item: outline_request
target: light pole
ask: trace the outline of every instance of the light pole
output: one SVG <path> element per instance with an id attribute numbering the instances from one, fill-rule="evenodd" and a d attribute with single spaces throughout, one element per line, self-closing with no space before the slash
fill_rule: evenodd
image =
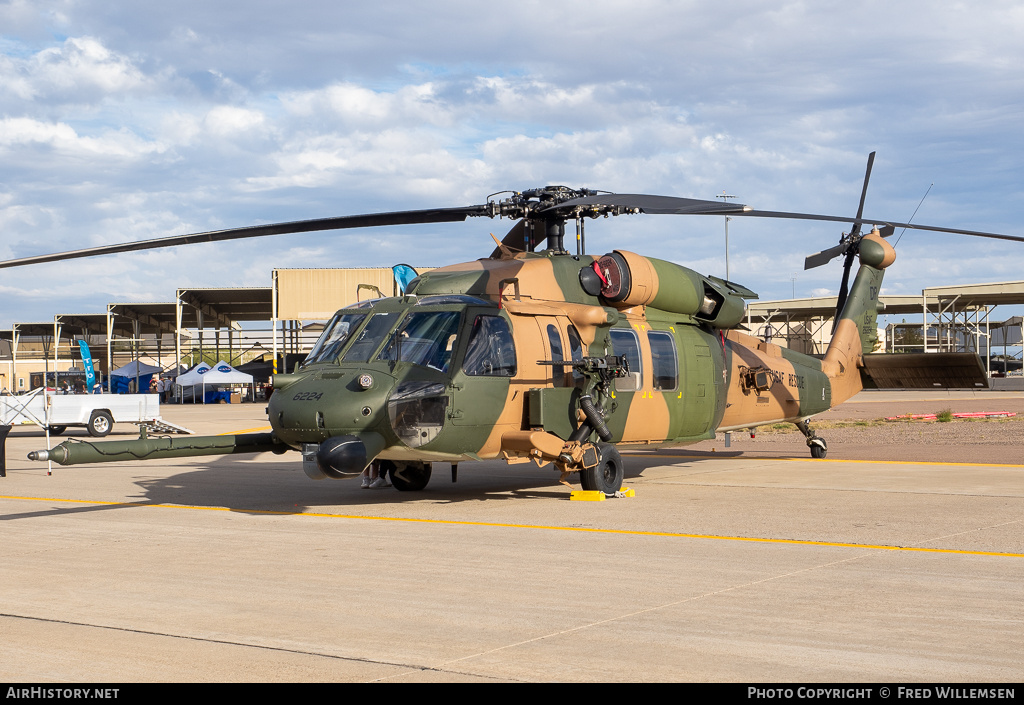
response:
<path id="1" fill-rule="evenodd" d="M 725 279 L 729 281 L 729 237 L 728 224 L 731 218 L 725 215 L 725 262 L 726 266 L 725 271 Z M 722 194 L 715 197 L 723 198 L 723 203 L 727 203 L 727 199 L 734 199 L 738 197 L 734 195 L 728 195 L 724 189 Z"/>

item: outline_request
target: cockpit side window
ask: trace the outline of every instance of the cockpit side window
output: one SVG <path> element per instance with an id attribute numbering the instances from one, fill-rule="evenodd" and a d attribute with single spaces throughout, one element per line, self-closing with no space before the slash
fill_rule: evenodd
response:
<path id="1" fill-rule="evenodd" d="M 499 316 L 478 315 L 474 321 L 463 365 L 464 373 L 473 376 L 502 376 L 511 377 L 515 375 L 517 370 L 516 352 L 512 335 L 507 322 Z"/>
<path id="2" fill-rule="evenodd" d="M 305 360 L 304 365 L 320 362 L 329 362 L 336 359 L 353 333 L 366 317 L 366 314 L 342 313 L 336 315 L 329 323 Z"/>

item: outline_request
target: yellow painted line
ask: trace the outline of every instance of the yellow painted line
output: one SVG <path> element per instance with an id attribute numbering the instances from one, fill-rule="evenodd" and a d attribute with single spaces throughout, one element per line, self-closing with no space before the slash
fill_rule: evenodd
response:
<path id="1" fill-rule="evenodd" d="M 875 550 L 1024 558 L 1024 554 L 1019 553 L 882 545 L 804 540 L 662 532 L 521 524 L 390 517 L 304 512 L 295 512 L 170 504 L 162 504 L 142 502 L 121 502 L 14 496 L 0 495 L 0 499 L 20 500 L 39 502 L 53 502 L 124 507 L 182 509 L 204 511 L 237 512 L 260 515 L 305 517 L 413 523 L 459 526 L 472 526 L 604 534 L 713 540 L 810 546 L 851 548 Z"/>
<path id="2" fill-rule="evenodd" d="M 266 426 L 262 427 L 241 430 L 235 431 L 226 432 L 216 435 L 220 436 L 239 435 L 249 433 L 269 431 L 273 430 L 271 426 Z"/>
<path id="3" fill-rule="evenodd" d="M 726 455 L 734 451 L 724 451 L 720 456 L 716 454 L 702 455 L 665 455 L 652 453 L 632 452 L 622 453 L 623 457 L 645 458 L 656 459 L 662 458 L 673 459 L 771 460 L 822 463 L 846 463 L 896 465 L 926 465 L 968 467 L 1005 467 L 1009 468 L 1024 467 L 1022 464 L 974 463 L 964 463 L 921 461 L 862 460 L 848 459 L 823 459 L 788 457 Z"/>

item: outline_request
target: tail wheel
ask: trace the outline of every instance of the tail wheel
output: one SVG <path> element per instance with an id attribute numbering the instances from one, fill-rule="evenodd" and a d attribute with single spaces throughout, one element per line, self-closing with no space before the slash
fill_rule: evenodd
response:
<path id="1" fill-rule="evenodd" d="M 101 410 L 97 410 L 93 412 L 87 425 L 87 430 L 90 435 L 96 437 L 103 437 L 109 434 L 112 429 L 113 421 L 111 416 L 108 412 Z"/>
<path id="2" fill-rule="evenodd" d="M 580 474 L 581 485 L 584 490 L 600 491 L 608 495 L 614 494 L 621 490 L 624 477 L 624 466 L 619 452 L 614 445 L 606 444 L 599 444 L 599 461 L 595 467 L 581 469 Z"/>
<path id="3" fill-rule="evenodd" d="M 407 463 L 397 464 L 391 461 L 383 460 L 381 464 L 381 471 L 387 470 L 393 487 L 400 491 L 421 491 L 427 486 L 431 476 L 431 465 L 427 463 Z"/>
<path id="4" fill-rule="evenodd" d="M 827 445 L 824 439 L 817 437 L 813 437 L 808 442 L 812 458 L 821 459 L 826 458 L 827 452 Z"/>

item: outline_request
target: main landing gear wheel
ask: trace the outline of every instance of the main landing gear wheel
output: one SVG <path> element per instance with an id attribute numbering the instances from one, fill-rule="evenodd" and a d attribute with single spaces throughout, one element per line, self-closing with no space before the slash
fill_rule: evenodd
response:
<path id="1" fill-rule="evenodd" d="M 387 470 L 392 484 L 395 489 L 401 491 L 420 491 L 424 489 L 430 480 L 432 467 L 429 463 L 420 463 L 398 464 L 386 460 L 381 462 L 381 471 Z"/>
<path id="2" fill-rule="evenodd" d="M 87 426 L 87 430 L 90 435 L 94 437 L 104 437 L 110 433 L 112 429 L 113 420 L 111 416 L 107 411 L 97 410 L 93 412 Z"/>
<path id="3" fill-rule="evenodd" d="M 624 477 L 624 466 L 619 452 L 614 445 L 604 444 L 598 444 L 599 458 L 597 465 L 591 468 L 580 469 L 580 478 L 582 489 L 590 491 L 600 491 L 607 495 L 611 495 L 621 490 Z"/>

